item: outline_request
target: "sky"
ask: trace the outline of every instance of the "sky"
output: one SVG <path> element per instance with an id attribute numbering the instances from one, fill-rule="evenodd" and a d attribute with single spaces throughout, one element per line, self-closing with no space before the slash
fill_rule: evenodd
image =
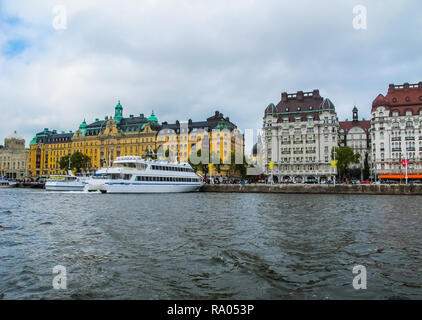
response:
<path id="1" fill-rule="evenodd" d="M 310 0 L 139 0 L 135 1 L 73 0 L 0 0 L 0 142 L 15 130 L 29 142 L 35 134 L 46 128 L 62 131 L 76 130 L 84 119 L 88 122 L 113 115 L 118 99 L 124 107 L 124 116 L 155 113 L 160 121 L 204 120 L 219 110 L 242 130 L 261 128 L 264 111 L 269 103 L 278 104 L 282 92 L 311 91 L 318 88 L 322 96 L 332 99 L 340 120 L 352 117 L 352 107 L 357 104 L 361 117 L 369 119 L 372 102 L 379 93 L 385 94 L 389 84 L 416 83 L 422 80 L 422 2 L 410 0 L 344 0 L 340 1 Z M 352 12 L 357 4 L 366 8 L 366 29 L 355 29 L 353 22 L 360 12 Z"/>

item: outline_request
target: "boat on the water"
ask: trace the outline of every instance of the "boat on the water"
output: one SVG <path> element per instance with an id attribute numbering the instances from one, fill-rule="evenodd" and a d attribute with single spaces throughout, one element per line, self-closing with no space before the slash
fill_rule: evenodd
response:
<path id="1" fill-rule="evenodd" d="M 116 158 L 111 168 L 104 168 L 100 169 L 86 181 L 85 191 L 99 191 L 103 193 L 165 193 L 188 192 L 198 191 L 204 184 L 201 176 L 195 173 L 191 166 L 187 163 L 168 162 L 161 160 L 146 160 L 137 156 L 124 156 Z"/>
<path id="2" fill-rule="evenodd" d="M 78 177 L 74 175 L 70 170 L 68 175 L 51 175 L 45 183 L 45 189 L 49 191 L 84 191 L 85 181 L 89 178 L 83 177 Z"/>
<path id="3" fill-rule="evenodd" d="M 14 181 L 9 180 L 2 178 L 0 178 L 0 188 L 10 188 L 18 186 L 16 185 L 18 184 Z"/>

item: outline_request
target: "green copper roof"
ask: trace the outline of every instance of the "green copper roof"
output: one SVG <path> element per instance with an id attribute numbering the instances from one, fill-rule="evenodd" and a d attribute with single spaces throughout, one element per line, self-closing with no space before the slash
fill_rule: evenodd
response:
<path id="1" fill-rule="evenodd" d="M 114 119 L 117 125 L 118 124 L 121 122 L 121 121 L 123 117 L 123 108 L 121 104 L 119 99 L 118 103 L 115 108 L 115 114 Z"/>
<path id="2" fill-rule="evenodd" d="M 150 116 L 147 120 L 149 121 L 147 122 L 151 122 L 158 123 L 158 119 L 157 118 L 154 114 L 154 113 L 153 109 L 152 112 Z"/>
<path id="3" fill-rule="evenodd" d="M 79 129 L 83 129 L 87 127 L 87 126 L 85 118 L 84 120 L 79 127 Z"/>
<path id="4" fill-rule="evenodd" d="M 215 128 L 216 129 L 221 131 L 222 130 L 226 130 L 224 129 L 230 130 L 230 126 L 224 121 L 220 121 Z"/>
<path id="5" fill-rule="evenodd" d="M 33 136 L 35 137 L 30 141 L 30 145 L 35 145 L 37 142 L 37 136 Z"/>

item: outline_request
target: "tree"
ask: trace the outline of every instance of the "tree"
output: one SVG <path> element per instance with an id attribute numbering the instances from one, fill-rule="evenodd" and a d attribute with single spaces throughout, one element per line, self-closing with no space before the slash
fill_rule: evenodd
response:
<path id="1" fill-rule="evenodd" d="M 365 153 L 364 167 L 363 172 L 363 178 L 364 180 L 368 180 L 370 176 L 370 170 L 369 161 L 369 157 L 368 153 Z"/>
<path id="2" fill-rule="evenodd" d="M 337 166 L 340 180 L 347 174 L 349 167 L 350 164 L 355 163 L 359 163 L 360 155 L 359 153 L 355 153 L 351 147 L 347 146 L 343 146 L 341 147 L 336 147 L 332 149 L 331 157 L 333 161 L 334 159 L 338 161 Z M 335 151 L 335 155 L 334 157 L 334 153 Z"/>
<path id="3" fill-rule="evenodd" d="M 78 151 L 77 151 L 70 156 L 70 168 L 71 170 L 75 169 L 77 173 L 78 172 L 81 172 L 81 169 L 89 169 L 90 167 L 91 162 L 91 158 Z M 59 163 L 62 170 L 68 169 L 69 167 L 69 156 L 67 155 L 61 158 Z"/>
<path id="4" fill-rule="evenodd" d="M 229 172 L 233 174 L 238 173 L 243 178 L 245 178 L 247 171 L 248 164 L 247 163 L 245 155 L 242 155 L 242 163 L 236 163 L 236 156 L 235 152 L 231 152 L 231 160 L 229 170 Z"/>
<path id="5" fill-rule="evenodd" d="M 208 164 L 206 163 L 202 163 L 202 160 L 200 163 L 196 164 L 192 163 L 191 161 L 191 157 L 189 157 L 188 162 L 191 166 L 196 172 L 200 171 L 206 175 L 208 172 Z M 197 158 L 201 158 L 202 154 L 202 153 L 201 149 L 200 149 L 196 151 Z M 194 152 L 193 150 L 192 152 Z"/>

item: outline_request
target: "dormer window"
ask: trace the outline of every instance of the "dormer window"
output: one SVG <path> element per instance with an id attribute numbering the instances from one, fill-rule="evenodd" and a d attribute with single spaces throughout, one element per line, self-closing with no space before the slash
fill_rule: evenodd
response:
<path id="1" fill-rule="evenodd" d="M 406 116 L 412 116 L 413 114 L 414 113 L 410 110 L 407 110 L 406 112 Z"/>
<path id="2" fill-rule="evenodd" d="M 395 111 L 392 113 L 393 117 L 398 117 L 399 116 L 399 112 L 397 111 Z"/>

